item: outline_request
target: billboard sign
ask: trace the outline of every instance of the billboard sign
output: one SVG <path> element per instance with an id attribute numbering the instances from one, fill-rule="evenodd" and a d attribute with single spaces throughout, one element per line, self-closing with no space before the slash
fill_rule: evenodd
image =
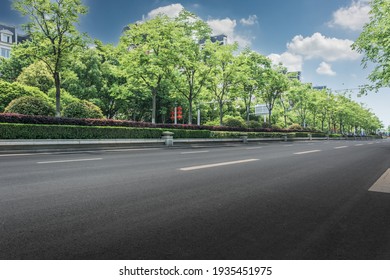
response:
<path id="1" fill-rule="evenodd" d="M 257 104 L 259 105 L 255 105 L 255 115 L 257 116 L 268 115 L 269 113 L 269 111 L 266 105 L 264 104 Z"/>

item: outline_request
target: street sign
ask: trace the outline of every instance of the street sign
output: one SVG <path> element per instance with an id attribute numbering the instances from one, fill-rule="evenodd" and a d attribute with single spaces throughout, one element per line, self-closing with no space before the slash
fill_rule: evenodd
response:
<path id="1" fill-rule="evenodd" d="M 264 104 L 257 104 L 259 105 L 255 105 L 255 114 L 256 116 L 267 115 L 269 114 L 269 111 L 266 105 Z"/>

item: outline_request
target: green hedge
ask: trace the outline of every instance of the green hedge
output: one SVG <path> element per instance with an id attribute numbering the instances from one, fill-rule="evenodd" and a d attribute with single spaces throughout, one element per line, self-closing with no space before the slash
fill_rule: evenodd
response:
<path id="1" fill-rule="evenodd" d="M 47 125 L 1 123 L 0 123 L 0 139 L 159 139 L 165 130 L 160 128 L 143 128 L 121 127 L 97 127 L 93 126 Z M 210 138 L 210 131 L 204 130 L 184 130 L 174 129 L 169 131 L 173 132 L 175 138 Z"/>
<path id="2" fill-rule="evenodd" d="M 14 124 L 4 124 L 0 124 L 0 139 L 115 139 L 132 138 L 136 139 L 147 138 L 160 138 L 162 133 L 162 129 L 131 128 L 119 127 L 100 127 L 70 126 L 64 125 L 60 126 L 52 125 L 36 125 Z"/>
<path id="3" fill-rule="evenodd" d="M 183 138 L 181 139 L 190 138 L 210 138 L 211 136 L 211 131 L 207 130 L 192 130 L 174 129 L 165 129 L 165 131 L 169 131 L 174 133 L 173 137 L 176 138 Z"/>
<path id="4" fill-rule="evenodd" d="M 271 132 L 244 132 L 246 133 L 240 132 L 220 131 L 214 131 L 212 132 L 211 133 L 211 137 L 214 138 L 220 139 L 225 138 L 239 138 L 244 135 L 248 136 L 248 138 L 281 138 L 286 135 L 287 135 L 288 138 L 293 138 L 295 137 L 295 133 L 291 133 Z"/>

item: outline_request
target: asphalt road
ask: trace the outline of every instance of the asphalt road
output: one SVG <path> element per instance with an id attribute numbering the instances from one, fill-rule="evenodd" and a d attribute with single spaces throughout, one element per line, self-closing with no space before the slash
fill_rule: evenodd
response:
<path id="1" fill-rule="evenodd" d="M 217 147 L 133 149 L 47 153 L 0 154 L 0 259 L 236 259 L 390 259 L 390 193 L 367 191 L 390 167 L 390 140 L 375 141 L 333 141 L 236 145 Z"/>

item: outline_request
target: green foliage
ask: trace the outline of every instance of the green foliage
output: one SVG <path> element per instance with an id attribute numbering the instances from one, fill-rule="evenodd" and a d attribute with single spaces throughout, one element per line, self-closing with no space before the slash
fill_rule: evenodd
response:
<path id="1" fill-rule="evenodd" d="M 223 119 L 223 124 L 228 127 L 246 128 L 246 124 L 244 120 L 240 117 L 235 117 L 227 116 L 229 117 L 225 117 L 224 121 Z"/>
<path id="2" fill-rule="evenodd" d="M 191 138 L 210 138 L 210 133 L 212 133 L 208 130 L 194 130 L 176 129 L 170 129 L 168 130 L 174 133 L 173 137 L 176 138 L 180 139 Z"/>
<path id="3" fill-rule="evenodd" d="M 61 89 L 61 107 L 63 108 L 65 107 L 71 103 L 77 102 L 81 102 L 81 100 L 67 92 L 65 89 Z M 48 95 L 51 99 L 55 100 L 56 93 L 56 89 L 54 88 L 53 88 L 48 91 Z"/>
<path id="4" fill-rule="evenodd" d="M 291 133 L 273 132 L 246 132 L 248 133 L 244 133 L 249 137 L 247 138 L 281 138 L 286 135 L 290 138 L 291 138 L 295 137 L 295 133 Z M 227 138 L 238 138 L 242 137 L 243 133 L 234 131 L 235 132 L 227 131 L 212 131 L 211 133 L 211 137 L 214 138 L 220 139 Z"/>
<path id="5" fill-rule="evenodd" d="M 364 67 L 366 68 L 369 62 L 375 63 L 375 68 L 369 76 L 368 78 L 374 84 L 363 87 L 362 93 L 365 93 L 369 90 L 377 90 L 383 87 L 390 87 L 390 66 L 389 62 L 390 58 L 390 28 L 389 30 L 390 22 L 390 2 L 387 0 L 372 0 L 371 3 L 370 21 L 364 28 L 359 37 L 352 46 L 356 51 L 365 55 L 362 61 Z"/>
<path id="6" fill-rule="evenodd" d="M 28 115 L 55 116 L 55 109 L 53 103 L 49 102 L 47 98 L 43 98 L 38 96 L 23 96 L 12 101 L 5 109 L 5 113 L 14 113 Z"/>
<path id="7" fill-rule="evenodd" d="M 16 81 L 22 84 L 39 88 L 43 92 L 47 93 L 51 88 L 54 88 L 54 80 L 52 75 L 48 69 L 46 64 L 42 61 L 38 61 L 23 69 L 23 70 L 19 76 Z"/>
<path id="8" fill-rule="evenodd" d="M 136 128 L 114 127 L 104 127 L 82 126 L 54 125 L 38 125 L 16 124 L 8 124 L 0 123 L 0 137 L 3 139 L 147 139 L 151 138 L 156 139 L 160 138 L 162 133 L 162 129 L 156 128 L 151 129 L 147 128 Z"/>
<path id="9" fill-rule="evenodd" d="M 104 118 L 104 117 L 100 108 L 92 103 L 84 100 L 82 101 L 78 101 L 69 103 L 68 105 L 64 107 L 63 111 L 63 115 L 64 117 L 73 118 L 86 118 L 99 119 Z"/>
<path id="10" fill-rule="evenodd" d="M 300 126 L 302 125 L 297 124 L 293 124 L 289 126 L 288 129 L 291 130 L 299 130 L 297 131 L 304 129 Z"/>
<path id="11" fill-rule="evenodd" d="M 61 74 L 66 67 L 66 63 L 70 60 L 72 53 L 76 46 L 83 45 L 82 37 L 76 28 L 75 24 L 79 22 L 79 15 L 86 14 L 87 10 L 80 0 L 20 0 L 13 0 L 13 8 L 18 11 L 24 16 L 29 16 L 30 20 L 26 25 L 25 29 L 30 39 L 22 44 L 25 46 L 25 54 L 30 56 L 45 63 L 53 76 L 55 87 L 57 91 L 56 98 L 56 115 L 60 117 L 61 111 L 60 100 Z"/>
<path id="12" fill-rule="evenodd" d="M 49 100 L 48 96 L 46 95 L 38 89 L 34 87 L 27 86 L 17 83 L 10 83 L 3 81 L 0 80 L 0 112 L 4 112 L 5 107 L 13 100 L 19 98 L 23 96 L 34 96 Z"/>
<path id="13" fill-rule="evenodd" d="M 262 128 L 262 124 L 260 122 L 251 120 L 248 124 L 248 126 L 247 124 L 248 128 L 252 128 L 256 129 L 258 128 Z"/>

